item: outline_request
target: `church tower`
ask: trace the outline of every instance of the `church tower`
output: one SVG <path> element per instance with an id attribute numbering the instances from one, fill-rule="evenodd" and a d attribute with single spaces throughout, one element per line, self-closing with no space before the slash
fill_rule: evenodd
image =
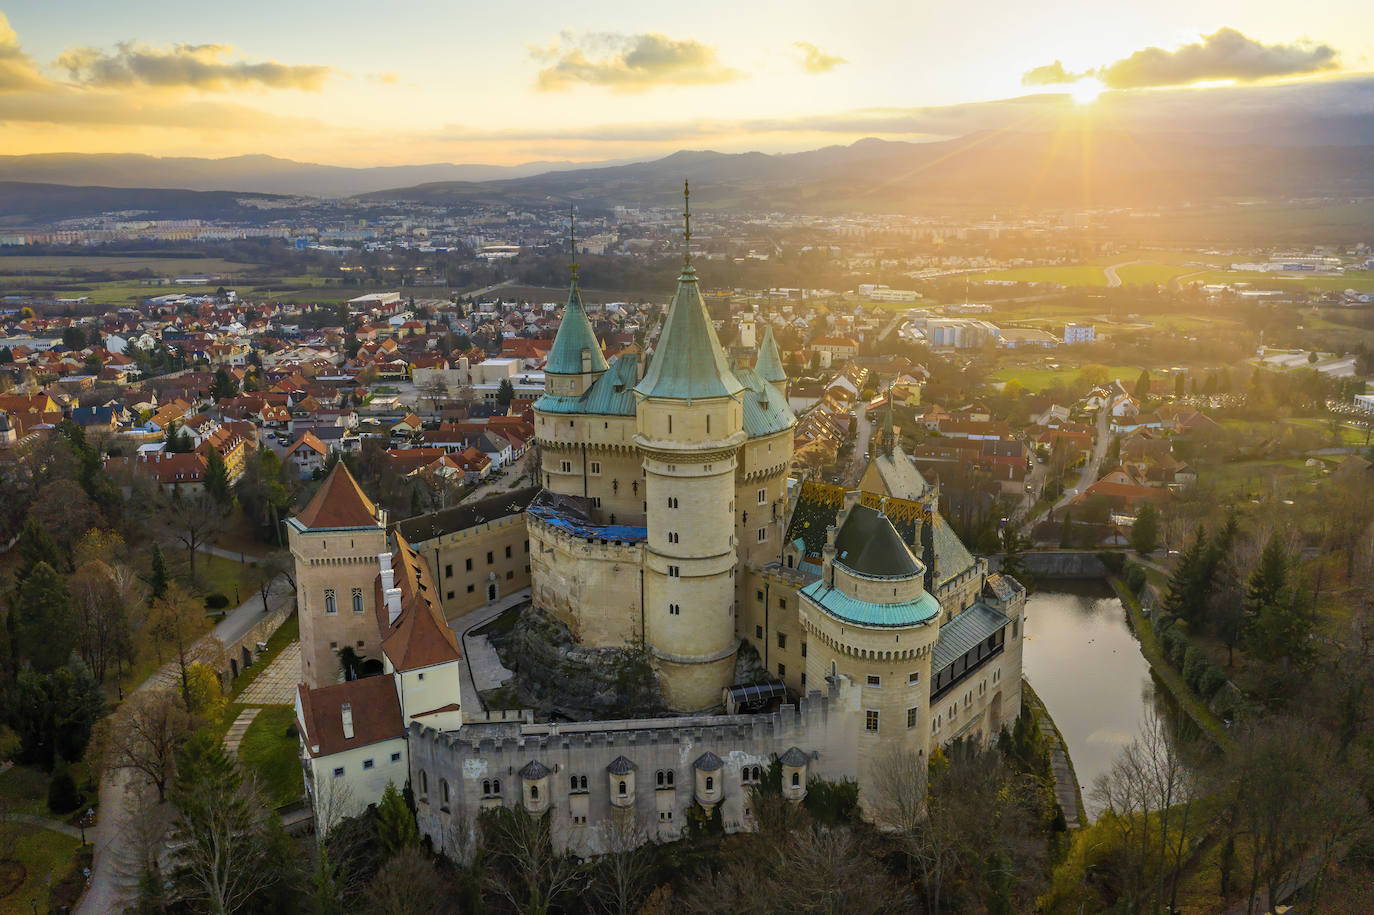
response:
<path id="1" fill-rule="evenodd" d="M 380 662 L 381 652 L 378 635 L 376 586 L 379 556 L 388 554 L 385 512 L 372 505 L 340 459 L 303 511 L 287 521 L 290 549 L 294 559 L 304 683 L 312 689 L 338 682 L 342 678 L 338 654 L 345 647 L 351 647 L 360 657 Z"/>
<path id="2" fill-rule="evenodd" d="M 737 554 L 734 540 L 735 480 L 740 448 L 746 442 L 740 381 L 733 375 L 709 318 L 690 256 L 690 206 L 684 211 L 686 251 L 679 284 L 647 371 L 634 390 L 637 402 L 635 440 L 641 452 L 645 476 L 647 537 L 644 547 L 644 628 L 646 644 L 655 656 L 669 706 L 690 712 L 719 704 L 721 690 L 732 682 L 738 641 L 735 634 L 735 570 Z"/>

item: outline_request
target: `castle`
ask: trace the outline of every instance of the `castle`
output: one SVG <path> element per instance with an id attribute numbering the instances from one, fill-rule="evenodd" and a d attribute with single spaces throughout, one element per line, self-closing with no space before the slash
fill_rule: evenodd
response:
<path id="1" fill-rule="evenodd" d="M 878 447 L 856 490 L 790 479 L 794 417 L 787 403 L 787 379 L 770 327 L 764 331 L 751 367 L 728 360 L 709 318 L 691 258 L 688 214 L 684 263 L 652 355 L 628 351 L 608 365 L 583 307 L 575 265 L 563 318 L 545 367 L 545 393 L 534 406 L 542 486 L 391 526 L 339 463 L 306 509 L 288 522 L 297 571 L 303 677 L 297 703 L 307 784 L 322 822 L 376 800 L 387 782 L 412 784 L 422 830 L 442 846 L 482 807 L 518 803 L 534 814 L 553 810 L 555 836 L 563 846 L 595 852 L 603 823 L 631 823 L 642 835 L 676 838 L 690 810 L 719 811 L 726 830 L 750 828 L 749 787 L 777 759 L 788 797 L 803 798 L 809 778 L 855 779 L 864 811 L 881 817 L 874 775 L 892 750 L 923 761 L 933 747 L 959 737 L 989 740 L 1020 711 L 1023 588 L 969 554 L 940 515 L 938 488 L 928 485 L 901 450 L 888 409 Z M 679 717 L 595 722 L 535 722 L 530 713 L 486 711 L 465 675 L 461 648 L 447 620 L 526 587 L 533 602 L 562 621 L 582 646 L 609 648 L 643 645 L 652 659 L 665 702 Z M 747 642 L 773 680 L 760 684 L 735 684 L 737 654 Z M 336 683 L 345 645 L 374 676 Z"/>

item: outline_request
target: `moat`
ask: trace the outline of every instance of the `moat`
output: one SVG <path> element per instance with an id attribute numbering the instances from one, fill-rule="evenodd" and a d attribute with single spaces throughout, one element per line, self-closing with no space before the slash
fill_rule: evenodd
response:
<path id="1" fill-rule="evenodd" d="M 1160 702 L 1150 669 L 1128 624 L 1122 605 L 1104 582 L 1051 580 L 1027 599 L 1023 668 L 1025 676 L 1048 709 L 1065 740 L 1090 818 L 1100 811 L 1090 795 L 1096 777 L 1108 771 L 1116 755 L 1136 736 L 1148 709 Z"/>

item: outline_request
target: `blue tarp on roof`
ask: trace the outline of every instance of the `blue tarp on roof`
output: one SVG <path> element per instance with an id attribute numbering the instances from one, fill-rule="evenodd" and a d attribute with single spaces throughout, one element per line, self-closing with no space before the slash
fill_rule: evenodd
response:
<path id="1" fill-rule="evenodd" d="M 647 528 L 625 525 L 599 525 L 575 518 L 569 517 L 546 505 L 532 505 L 526 510 L 536 518 L 580 538 L 634 543 L 647 540 Z"/>

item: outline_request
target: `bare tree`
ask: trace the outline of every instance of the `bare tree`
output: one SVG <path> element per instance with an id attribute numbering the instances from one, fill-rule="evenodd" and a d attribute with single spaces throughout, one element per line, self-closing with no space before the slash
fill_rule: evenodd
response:
<path id="1" fill-rule="evenodd" d="M 448 398 L 448 388 L 443 379 L 436 376 L 422 385 L 419 392 L 424 399 L 428 399 L 431 403 L 432 410 L 437 414 L 439 410 L 439 402 Z"/>
<path id="2" fill-rule="evenodd" d="M 456 911 L 446 886 L 429 855 L 419 848 L 405 848 L 398 852 L 383 865 L 372 880 L 365 896 L 366 910 L 377 915 L 424 915 Z"/>
<path id="3" fill-rule="evenodd" d="M 118 574 L 112 566 L 98 559 L 83 563 L 69 581 L 69 588 L 81 622 L 80 650 L 82 658 L 98 681 L 103 683 L 110 662 L 125 655 L 130 637 L 126 599 L 131 589 L 132 576 Z"/>
<path id="4" fill-rule="evenodd" d="M 601 853 L 593 865 L 591 892 L 599 910 L 615 915 L 628 915 L 638 910 L 639 904 L 652 887 L 653 864 L 649 837 L 633 816 L 615 815 L 634 811 L 616 811 L 599 825 L 597 831 Z"/>
<path id="5" fill-rule="evenodd" d="M 222 528 L 224 521 L 224 511 L 209 495 L 202 493 L 182 496 L 178 492 L 166 501 L 163 514 L 164 522 L 168 529 L 187 549 L 190 575 L 195 576 L 195 556 L 198 549 L 210 543 Z"/>
<path id="6" fill-rule="evenodd" d="M 143 776 L 157 791 L 159 804 L 165 800 L 167 787 L 174 776 L 176 754 L 200 722 L 188 712 L 180 698 L 172 691 L 164 689 L 149 689 L 135 693 L 112 715 L 98 722 L 92 741 L 92 758 L 104 772 L 131 771 Z"/>
<path id="7" fill-rule="evenodd" d="M 171 585 L 164 596 L 155 601 L 150 609 L 149 634 L 163 644 L 170 644 L 174 651 L 174 659 L 177 664 L 183 700 L 188 711 L 193 709 L 189 678 L 189 669 L 195 662 L 205 663 L 217 671 L 223 668 L 224 647 L 211 637 L 199 638 L 205 626 L 204 616 L 192 597 L 181 586 Z"/>
<path id="8" fill-rule="evenodd" d="M 491 865 L 487 870 L 488 883 L 491 889 L 509 902 L 516 909 L 529 915 L 544 915 L 558 899 L 583 882 L 584 869 L 576 859 L 555 849 L 552 840 L 551 813 L 533 817 L 522 808 L 501 807 L 484 813 L 481 822 L 485 845 Z"/>

